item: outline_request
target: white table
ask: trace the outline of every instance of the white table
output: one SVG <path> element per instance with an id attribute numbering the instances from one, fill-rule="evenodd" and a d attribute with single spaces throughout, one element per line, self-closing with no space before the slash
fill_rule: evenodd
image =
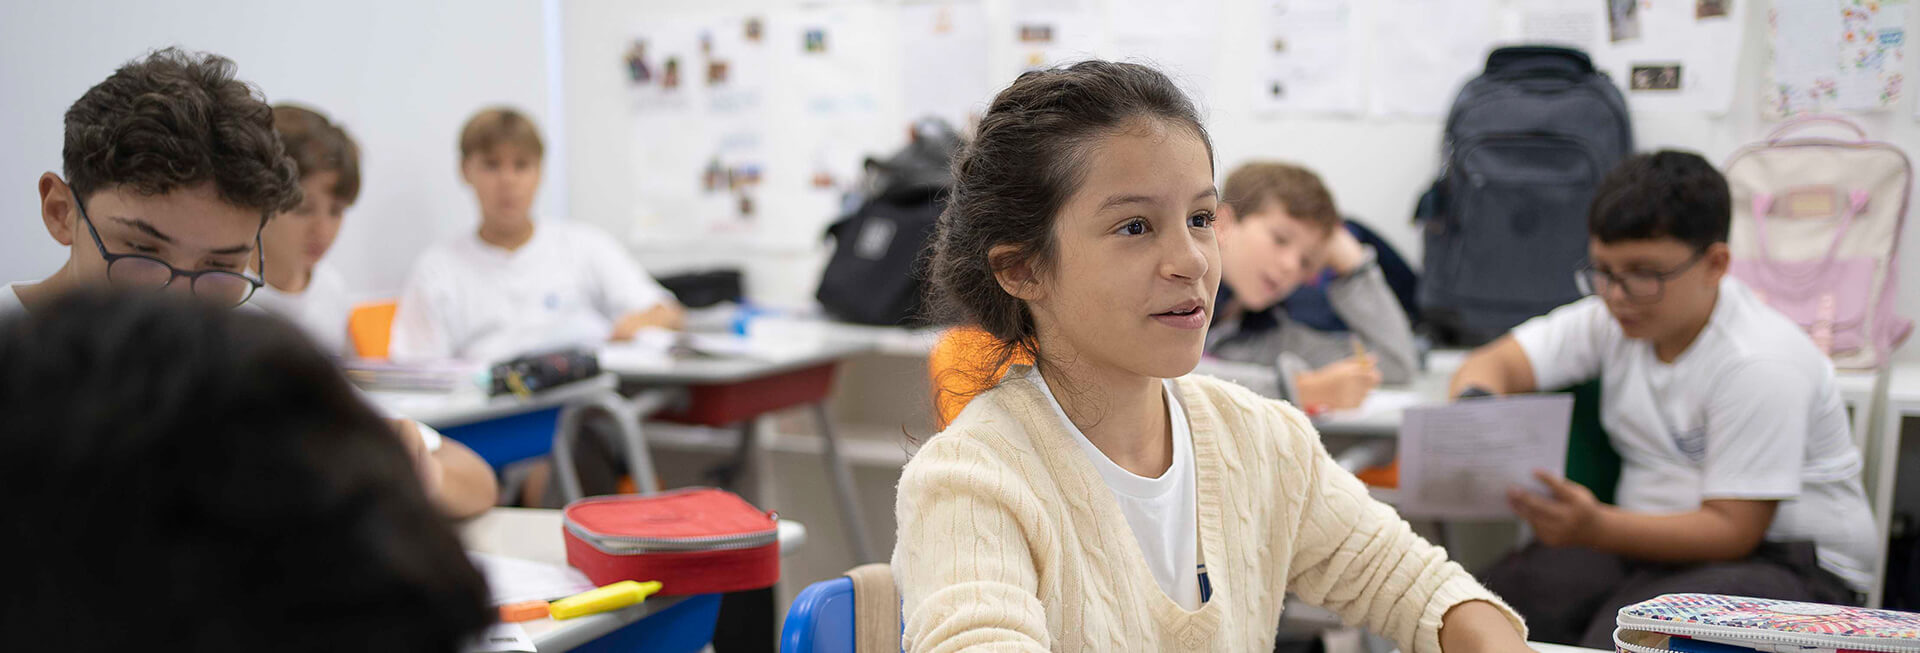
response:
<path id="1" fill-rule="evenodd" d="M 646 388 L 633 394 L 633 408 L 625 412 L 637 423 L 686 397 L 689 388 L 749 383 L 835 363 L 875 350 L 876 345 L 869 339 L 817 336 L 808 338 L 796 333 L 796 339 L 740 355 L 696 355 L 626 362 L 603 357 L 603 369 L 618 376 L 623 384 Z M 841 452 L 840 444 L 824 405 L 824 392 L 821 399 L 807 402 L 824 445 L 823 453 L 848 545 L 860 563 L 875 561 L 862 512 L 859 507 L 851 469 Z M 742 415 L 738 458 L 743 459 L 755 445 L 755 425 L 760 415 Z M 563 474 L 561 481 L 573 497 L 578 495 L 578 481 Z M 651 469 L 650 457 L 645 464 Z"/>
<path id="2" fill-rule="evenodd" d="M 1536 651 L 1540 653 L 1607 653 L 1598 649 L 1592 649 L 1555 644 L 1534 642 L 1528 642 L 1529 646 Z"/>
<path id="3" fill-rule="evenodd" d="M 572 450 L 585 411 L 595 409 L 606 412 L 612 417 L 632 466 L 636 484 L 646 492 L 655 486 L 655 471 L 640 425 L 640 413 L 618 393 L 619 377 L 609 372 L 595 377 L 562 385 L 527 396 L 505 395 L 490 396 L 477 388 L 446 393 L 383 391 L 369 391 L 365 395 L 386 413 L 409 418 L 440 430 L 559 407 L 563 410 L 550 445 L 556 469 L 571 500 L 581 497 Z M 550 437 L 530 433 L 528 437 Z"/>
<path id="4" fill-rule="evenodd" d="M 561 512 L 556 510 L 509 508 L 496 508 L 462 525 L 460 536 L 467 550 L 567 566 Z M 566 620 L 546 618 L 521 623 L 541 653 L 573 649 L 679 603 L 683 597 L 657 597 L 624 609 Z M 807 530 L 800 523 L 783 520 L 779 524 L 780 549 L 783 557 L 804 544 Z"/>
<path id="5" fill-rule="evenodd" d="M 615 394 L 618 378 L 611 374 L 603 374 L 597 377 L 559 386 L 524 398 L 514 395 L 489 396 L 478 388 L 447 393 L 379 390 L 365 392 L 365 396 L 388 413 L 412 419 L 438 429 L 454 427 L 587 401 Z"/>

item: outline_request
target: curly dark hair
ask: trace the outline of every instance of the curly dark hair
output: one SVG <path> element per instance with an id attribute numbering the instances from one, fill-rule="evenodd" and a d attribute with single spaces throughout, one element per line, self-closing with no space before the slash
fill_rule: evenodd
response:
<path id="1" fill-rule="evenodd" d="M 155 633 L 165 633 L 166 648 L 201 651 L 453 651 L 494 618 L 484 580 L 468 560 L 449 523 L 431 503 L 394 429 L 361 400 L 339 372 L 295 327 L 266 313 L 230 310 L 163 293 L 103 289 L 69 292 L 42 309 L 0 317 L 0 409 L 8 418 L 0 437 L 0 495 L 15 497 L 2 527 L 10 548 L 0 567 L 0 627 L 28 639 L 9 644 L 24 650 L 111 651 L 151 648 Z M 133 600 L 103 625 L 99 613 L 74 606 L 100 606 L 101 596 Z"/>
<path id="2" fill-rule="evenodd" d="M 221 56 L 168 48 L 124 65 L 80 97 L 66 112 L 63 165 L 67 183 L 83 199 L 98 191 L 124 186 L 144 195 L 159 195 L 212 180 L 222 200 L 239 207 L 258 210 L 265 216 L 296 208 L 302 199 L 294 162 L 287 156 L 274 129 L 272 110 L 253 86 L 234 78 L 235 63 Z"/>
<path id="3" fill-rule="evenodd" d="M 1731 223 L 1731 202 L 1728 182 L 1712 164 L 1697 154 L 1672 150 L 1633 155 L 1622 162 L 1606 175 L 1598 187 L 1590 207 L 1589 222 L 1590 235 L 1604 243 L 1665 238 L 1678 239 L 1698 251 L 1704 251 L 1713 244 L 1727 242 Z"/>
<path id="4" fill-rule="evenodd" d="M 341 127 L 317 111 L 301 106 L 283 103 L 273 106 L 274 126 L 280 137 L 287 153 L 295 161 L 298 174 L 302 180 L 321 172 L 331 171 L 338 173 L 338 180 L 329 191 L 334 197 L 347 204 L 355 202 L 360 191 L 359 150 L 357 144 Z"/>
<path id="5" fill-rule="evenodd" d="M 977 136 L 960 152 L 953 166 L 954 188 L 938 223 L 931 251 L 928 306 L 936 323 L 979 328 L 995 340 L 992 354 L 945 373 L 963 375 L 960 384 L 936 383 L 936 387 L 970 387 L 972 395 L 992 386 L 1009 360 L 1046 361 L 1037 347 L 1035 322 L 1025 302 L 1004 291 L 994 272 L 1024 262 L 1042 274 L 1055 254 L 1055 217 L 1084 179 L 1090 149 L 1099 139 L 1147 119 L 1191 130 L 1204 144 L 1211 164 L 1214 149 L 1194 105 L 1168 76 L 1146 65 L 1095 60 L 1024 73 L 993 99 L 979 124 Z M 999 245 L 1013 246 L 996 261 L 991 253 Z"/>

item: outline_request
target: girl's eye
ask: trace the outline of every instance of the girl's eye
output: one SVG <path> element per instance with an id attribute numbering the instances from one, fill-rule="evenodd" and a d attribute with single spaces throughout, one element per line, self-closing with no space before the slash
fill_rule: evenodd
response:
<path id="1" fill-rule="evenodd" d="M 1145 233 L 1147 228 L 1146 221 L 1139 219 L 1135 219 L 1130 221 L 1121 227 L 1121 232 L 1130 235 L 1141 235 Z"/>
<path id="2" fill-rule="evenodd" d="M 153 254 L 159 251 L 157 248 L 146 244 L 129 242 L 127 247 L 135 253 L 146 254 Z"/>
<path id="3" fill-rule="evenodd" d="M 1208 212 L 1203 212 L 1194 215 L 1189 218 L 1189 226 L 1196 228 L 1208 228 L 1212 227 L 1216 220 L 1215 214 Z"/>

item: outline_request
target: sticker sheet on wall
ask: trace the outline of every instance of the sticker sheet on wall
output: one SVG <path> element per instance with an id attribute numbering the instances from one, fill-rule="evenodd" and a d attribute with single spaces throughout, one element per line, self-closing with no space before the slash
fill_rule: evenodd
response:
<path id="1" fill-rule="evenodd" d="M 1763 88 L 1762 106 L 1767 115 L 1774 118 L 1830 110 L 1877 110 L 1892 107 L 1903 93 L 1907 0 L 1776 0 L 1769 21 L 1772 32 L 1771 83 Z"/>
<path id="2" fill-rule="evenodd" d="M 1254 44 L 1260 51 L 1257 61 L 1259 74 L 1253 92 L 1256 112 L 1285 111 L 1323 113 L 1357 113 L 1365 109 L 1363 68 L 1359 60 L 1362 50 L 1359 21 L 1355 18 L 1353 4 L 1347 0 L 1274 0 L 1263 4 L 1260 37 Z"/>
<path id="3" fill-rule="evenodd" d="M 1502 18 L 1503 35 L 1498 44 L 1553 44 L 1587 51 L 1597 68 L 1611 77 L 1634 111 L 1726 113 L 1731 107 L 1747 6 L 1758 0 L 1523 0 L 1510 8 Z"/>
<path id="4" fill-rule="evenodd" d="M 905 125 L 893 130 L 882 118 L 900 115 L 901 96 L 878 91 L 888 86 L 874 81 L 900 76 L 897 44 L 881 37 L 891 33 L 896 15 L 871 4 L 830 4 L 795 7 L 776 14 L 776 32 L 782 40 L 779 92 L 784 101 L 776 113 L 783 118 L 771 130 L 772 151 L 780 153 L 772 162 L 781 174 L 769 176 L 770 219 L 763 225 L 762 240 L 770 246 L 793 249 L 818 246 L 824 227 L 841 213 L 841 197 L 859 181 L 865 156 L 887 150 L 905 137 Z"/>
<path id="5" fill-rule="evenodd" d="M 641 171 L 633 186 L 644 232 L 666 238 L 697 238 L 705 234 L 752 231 L 757 228 L 761 193 L 767 171 L 766 136 L 768 83 L 770 76 L 766 18 L 753 15 L 650 21 L 636 31 L 622 62 L 633 103 L 634 170 Z"/>
<path id="6" fill-rule="evenodd" d="M 1088 0 L 1030 0 L 1011 3 L 1013 69 L 997 82 L 1003 85 L 1010 82 L 1018 73 L 1097 57 L 1101 42 L 1099 19 Z"/>

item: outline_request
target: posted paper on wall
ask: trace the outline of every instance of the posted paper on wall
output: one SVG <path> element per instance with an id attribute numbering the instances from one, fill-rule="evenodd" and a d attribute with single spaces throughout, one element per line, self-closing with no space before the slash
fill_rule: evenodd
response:
<path id="1" fill-rule="evenodd" d="M 1763 85 L 1762 106 L 1769 118 L 1830 110 L 1873 110 L 1891 107 L 1902 95 L 1905 25 L 1909 3 L 1905 0 L 1776 0 L 1772 10 L 1772 84 Z"/>
<path id="2" fill-rule="evenodd" d="M 1460 401 L 1450 405 L 1409 408 L 1405 411 L 1399 439 L 1400 480 L 1398 509 L 1404 514 L 1453 519 L 1500 519 L 1514 517 L 1507 498 L 1508 489 L 1518 487 L 1543 494 L 1549 491 L 1533 476 L 1536 469 L 1564 476 L 1573 398 L 1565 394 L 1541 394 Z"/>
<path id="3" fill-rule="evenodd" d="M 1359 64 L 1359 36 L 1352 4 L 1346 0 L 1273 0 L 1263 8 L 1261 37 L 1255 45 L 1260 48 L 1259 61 L 1261 76 L 1253 89 L 1256 111 L 1282 111 L 1351 114 L 1364 110 L 1363 70 Z"/>

